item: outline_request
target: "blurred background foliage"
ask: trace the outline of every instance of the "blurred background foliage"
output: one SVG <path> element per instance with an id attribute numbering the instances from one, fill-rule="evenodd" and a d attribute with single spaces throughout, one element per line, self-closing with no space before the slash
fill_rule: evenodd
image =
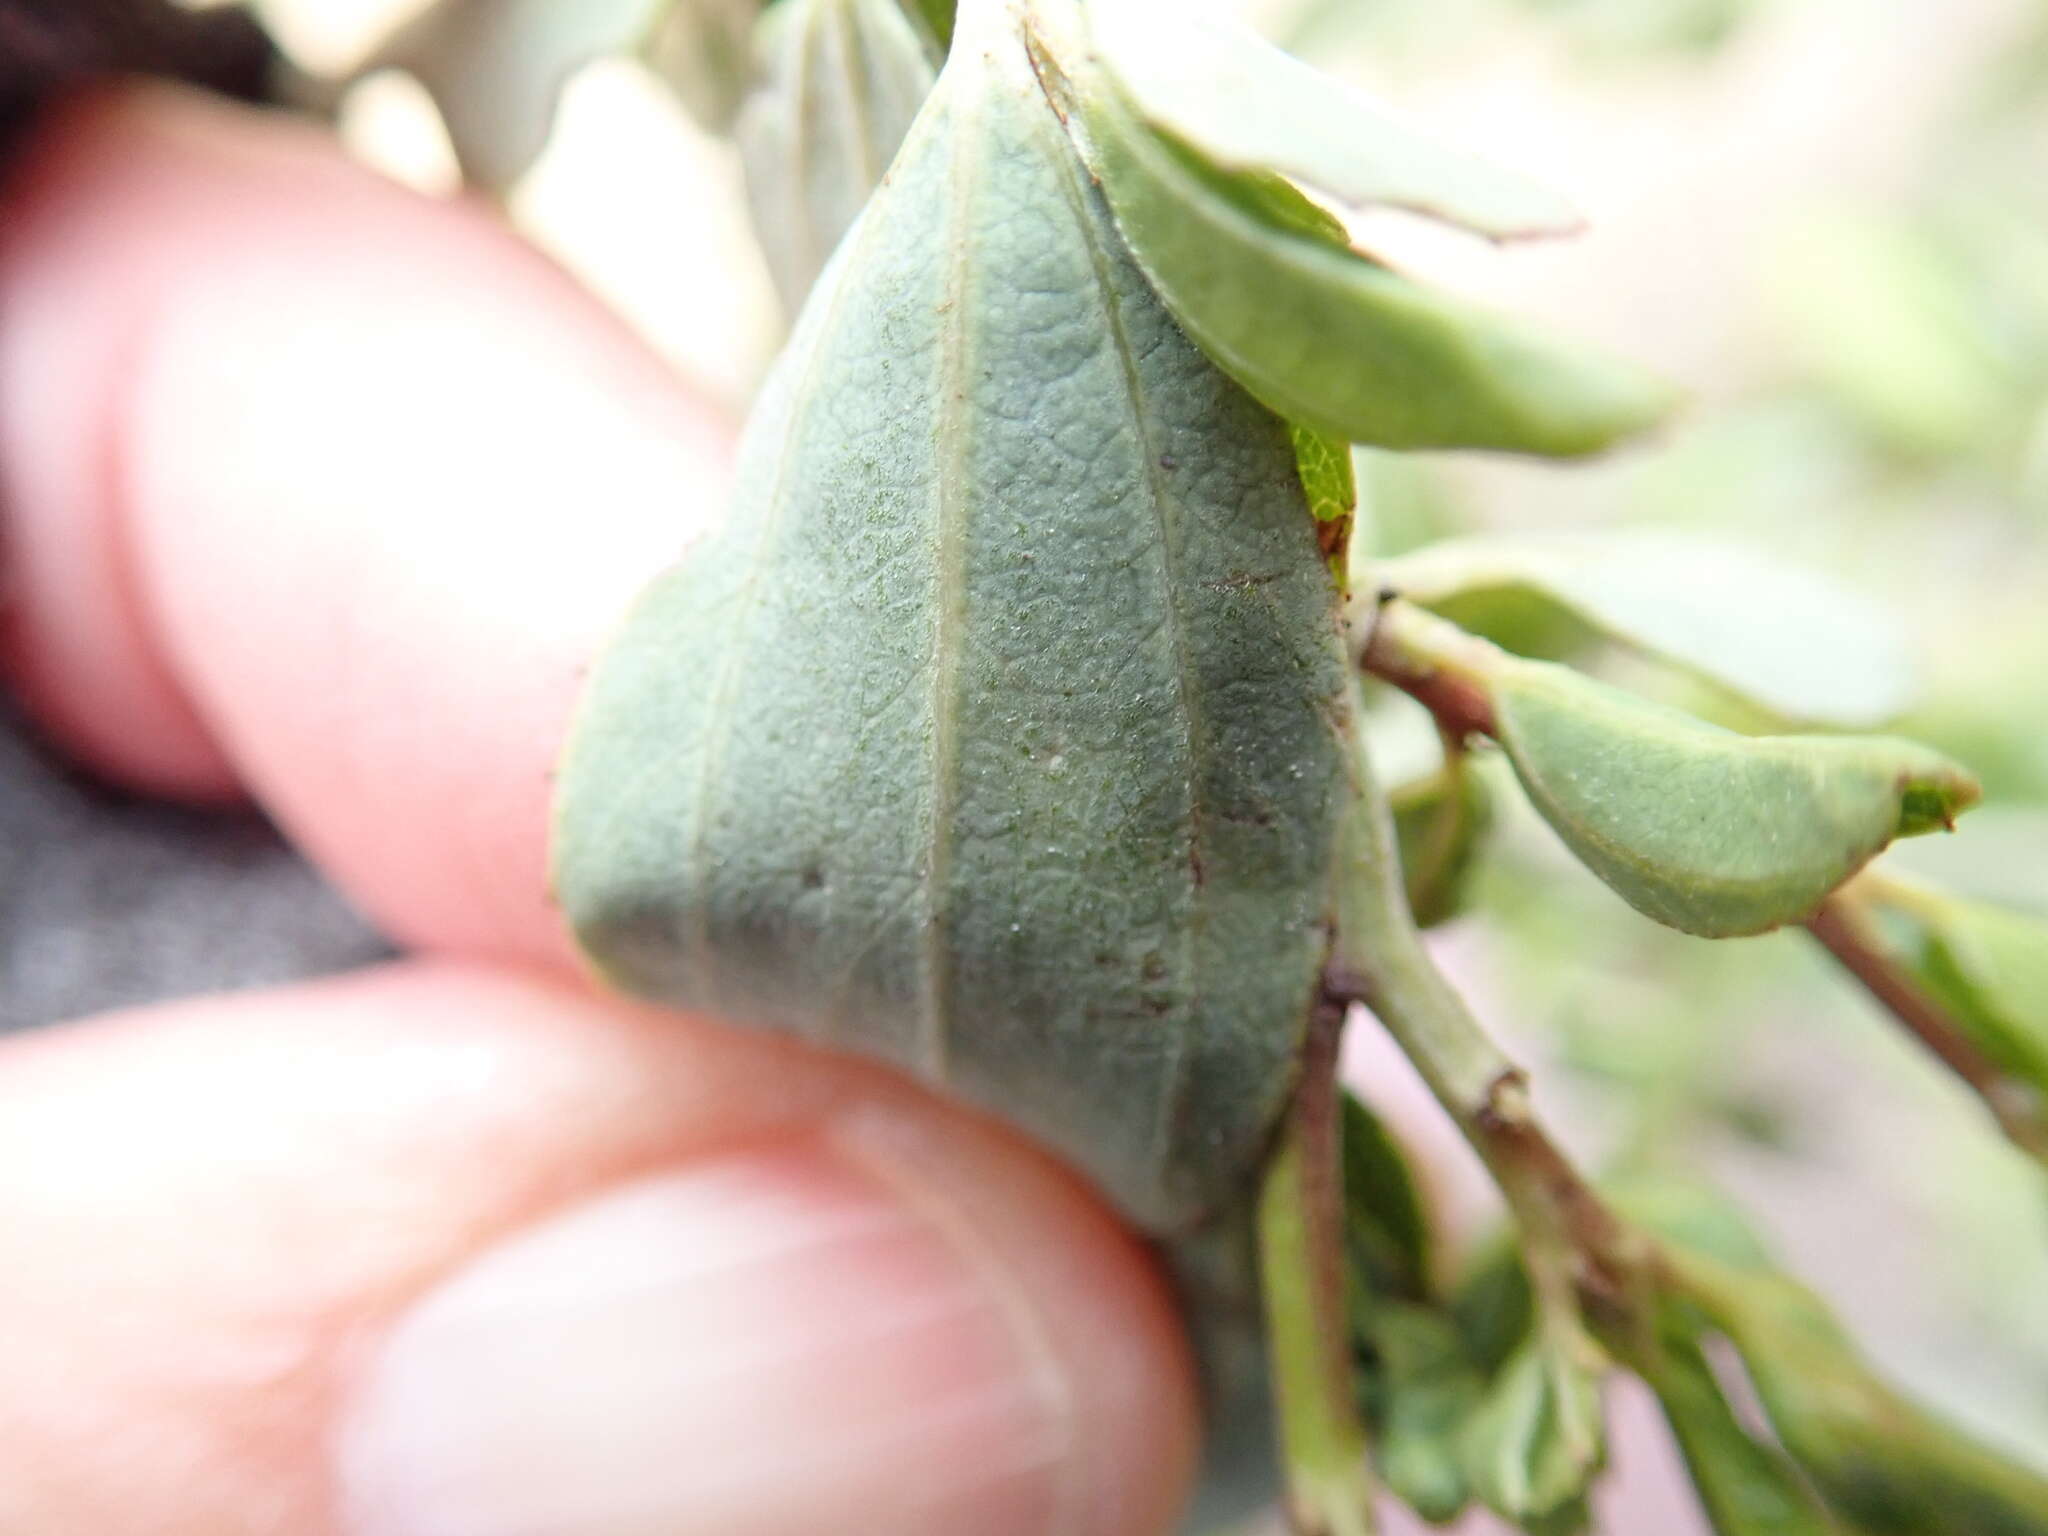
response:
<path id="1" fill-rule="evenodd" d="M 1660 440 L 1591 466 L 1363 453 L 1362 540 L 1386 555 L 1453 533 L 1625 526 L 1688 530 L 1764 547 L 1880 601 L 1921 661 L 1920 701 L 1897 728 L 1957 755 L 1984 778 L 1988 804 L 1953 838 L 1906 845 L 1900 854 L 1956 887 L 2048 913 L 2048 6 L 2036 0 L 1265 0 L 1245 8 L 1287 46 L 1392 98 L 1437 132 L 1559 184 L 1591 219 L 1583 240 L 1505 252 L 1390 214 L 1353 221 L 1360 239 L 1397 263 L 1651 362 L 1690 390 L 1693 405 Z M 1743 1200 L 1795 1271 L 1829 1297 L 1884 1366 L 1990 1440 L 2048 1468 L 2048 1190 L 1970 1101 L 1797 934 L 1714 944 L 1683 938 L 1636 915 L 1576 866 L 1498 777 L 1490 861 L 1438 942 L 1488 1022 L 1531 1059 L 1552 1119 L 1593 1163 L 1621 1169 L 1705 1171 Z M 611 60 L 572 81 L 550 147 L 510 196 L 512 218 L 607 298 L 684 371 L 740 410 L 784 324 L 749 233 L 733 151 L 699 130 L 632 65 Z M 373 76 L 344 105 L 344 131 L 364 156 L 417 185 L 447 191 L 456 175 L 430 104 L 402 77 Z M 334 70 L 408 7 L 395 0 L 266 0 L 265 11 L 302 64 Z M 1397 767 L 1427 771 L 1435 738 L 1410 705 L 1389 699 L 1379 727 Z M 1453 1191 L 1476 1187 L 1442 1127 L 1395 1109 Z M 1368 1097 L 1397 1064 L 1369 1046 Z M 1628 673 L 1632 686 L 1684 686 Z"/>

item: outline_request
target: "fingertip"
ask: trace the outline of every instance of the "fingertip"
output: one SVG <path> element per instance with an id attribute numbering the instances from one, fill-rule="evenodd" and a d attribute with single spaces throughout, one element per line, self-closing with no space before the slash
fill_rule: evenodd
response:
<path id="1" fill-rule="evenodd" d="M 5 1043 L 0 1090 L 0 1225 L 15 1240 L 0 1280 L 0 1422 L 18 1478 L 0 1480 L 0 1529 L 199 1532 L 262 1528 L 423 1536 L 524 1532 L 744 1536 L 981 1531 L 994 1536 L 1164 1536 L 1184 1494 L 1195 1432 L 1189 1364 L 1166 1294 L 1147 1257 L 1076 1180 L 1015 1137 L 869 1067 L 687 1019 L 659 1017 L 480 968 L 410 962 L 358 977 L 166 1008 Z"/>
<path id="2" fill-rule="evenodd" d="M 50 727 L 101 769 L 148 790 L 213 796 L 245 786 L 394 937 L 417 945 L 565 965 L 568 947 L 544 893 L 548 779 L 583 667 L 639 586 L 717 516 L 726 470 L 727 428 L 564 275 L 476 207 L 423 200 L 346 162 L 321 134 L 164 90 L 130 88 L 56 113 L 13 190 L 1 247 L 0 450 L 14 596 L 7 648 L 24 692 Z"/>

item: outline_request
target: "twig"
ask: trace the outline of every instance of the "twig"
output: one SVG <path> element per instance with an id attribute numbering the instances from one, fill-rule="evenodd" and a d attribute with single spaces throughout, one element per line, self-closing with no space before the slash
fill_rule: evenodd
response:
<path id="1" fill-rule="evenodd" d="M 1332 986 L 1366 1005 L 1398 1043 L 1495 1178 L 1528 1242 L 1532 1265 L 1567 1271 L 1591 1320 L 1630 1333 L 1649 1326 L 1640 1298 L 1656 1276 L 1656 1247 L 1617 1218 L 1535 1119 L 1524 1073 L 1488 1037 L 1431 959 L 1408 912 L 1390 813 L 1368 761 L 1358 754 L 1358 803 L 1348 835 L 1347 864 L 1339 902 L 1339 937 Z"/>
<path id="2" fill-rule="evenodd" d="M 1276 1400 L 1287 1475 L 1289 1515 L 1297 1536 L 1370 1536 L 1374 1529 L 1373 1486 L 1354 1378 L 1345 1256 L 1338 1053 L 1346 1005 L 1341 998 L 1325 996 L 1311 1017 L 1301 1070 L 1281 1145 L 1268 1167 L 1259 1199 L 1259 1248 Z"/>
<path id="3" fill-rule="evenodd" d="M 1374 597 L 1371 611 L 1360 613 L 1361 604 L 1354 601 L 1352 623 L 1363 633 L 1354 658 L 1363 670 L 1402 689 L 1429 709 L 1447 738 L 1461 742 L 1473 735 L 1493 735 L 1494 719 L 1486 689 L 1471 669 L 1461 668 L 1456 659 L 1464 651 L 1477 662 L 1487 644 L 1400 600 L 1395 592 L 1383 590 Z"/>
<path id="4" fill-rule="evenodd" d="M 1875 1000 L 1896 1017 L 1917 1040 L 1983 1100 L 2008 1138 L 2031 1156 L 2048 1165 L 2048 1108 L 2035 1088 L 2012 1077 L 1977 1045 L 1942 1006 L 1893 961 L 1851 898 L 1832 896 L 1806 924 L 1808 931 Z"/>

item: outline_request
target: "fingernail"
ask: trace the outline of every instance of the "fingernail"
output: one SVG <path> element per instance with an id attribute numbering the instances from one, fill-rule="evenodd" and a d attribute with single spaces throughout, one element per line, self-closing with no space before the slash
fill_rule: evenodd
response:
<path id="1" fill-rule="evenodd" d="M 822 1138 L 727 1155 L 617 1189 L 502 1242 L 419 1301 L 389 1334 L 341 1420 L 337 1457 L 345 1528 L 359 1536 L 821 1536 L 836 1534 L 1038 1536 L 1069 1529 L 1086 1492 L 1065 1486 L 1076 1458 L 1068 1384 L 1020 1300 L 993 1277 L 937 1191 L 905 1190 L 901 1169 L 884 1174 L 847 1147 Z"/>

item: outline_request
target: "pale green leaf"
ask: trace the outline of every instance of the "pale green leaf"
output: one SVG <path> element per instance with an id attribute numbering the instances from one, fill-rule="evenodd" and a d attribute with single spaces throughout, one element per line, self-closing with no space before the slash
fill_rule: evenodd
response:
<path id="1" fill-rule="evenodd" d="M 1780 1275 L 1732 1270 L 1692 1254 L 1678 1254 L 1670 1268 L 1683 1295 L 1708 1315 L 1715 1330 L 1733 1345 L 1780 1442 L 1847 1530 L 1895 1536 L 2048 1536 L 2048 1478 L 1972 1439 L 1907 1398 L 1876 1374 L 1826 1306 L 1806 1288 Z"/>
<path id="2" fill-rule="evenodd" d="M 755 228 L 786 309 L 794 315 L 829 258 L 889 168 L 936 76 L 927 41 L 895 0 L 781 0 L 761 23 L 764 81 L 740 113 L 736 129 Z"/>
<path id="3" fill-rule="evenodd" d="M 1673 402 L 1669 391 L 1632 367 L 1542 338 L 1513 321 L 1413 282 L 1326 234 L 1328 218 L 1279 177 L 1223 170 L 1191 147 L 1149 129 L 1106 78 L 1096 75 L 1055 80 L 1074 100 L 1069 108 L 1125 238 L 1161 297 L 1198 344 L 1249 389 L 1286 418 L 1343 440 L 1392 447 L 1472 447 L 1557 455 L 1592 453 L 1656 422 Z"/>
<path id="4" fill-rule="evenodd" d="M 2030 396 L 2013 369 L 1998 322 L 1986 323 L 1968 269 L 1903 220 L 1835 216 L 1813 220 L 1785 242 L 1768 268 L 1785 350 L 1804 359 L 1841 404 L 1857 415 L 1885 448 L 1942 459 L 2018 433 Z"/>
<path id="5" fill-rule="evenodd" d="M 1768 1437 L 1753 1433 L 1730 1404 L 1692 1329 L 1665 1322 L 1655 1362 L 1644 1366 L 1644 1375 L 1658 1398 L 1683 1457 L 1702 1509 L 1718 1536 L 1841 1536 L 1842 1528 L 1787 1455 Z"/>
<path id="6" fill-rule="evenodd" d="M 1510 1521 L 1556 1529 L 1580 1529 L 1585 1495 L 1604 1462 L 1605 1448 L 1600 1398 L 1601 1357 L 1588 1338 L 1561 1317 L 1540 1318 L 1537 1329 L 1510 1357 L 1463 1428 L 1462 1445 L 1466 1474 L 1476 1498 Z"/>
<path id="7" fill-rule="evenodd" d="M 1630 904 L 1661 923 L 1710 938 L 1754 934 L 1809 917 L 1825 897 L 1895 838 L 1944 826 L 1977 798 L 1977 785 L 1962 768 L 1932 750 L 1891 738 L 1740 736 L 1653 704 L 1555 665 L 1504 657 L 1490 682 L 1497 735 L 1537 809 L 1581 860 Z"/>
<path id="8" fill-rule="evenodd" d="M 1100 198 L 999 9 L 964 9 L 952 57 L 879 192 L 827 268 L 747 425 L 726 531 L 651 589 L 594 672 L 559 779 L 554 874 L 563 909 L 601 976 L 631 993 L 883 1058 L 1007 1117 L 1084 1169 L 1137 1225 L 1181 1231 L 1238 1195 L 1269 1143 L 1323 965 L 1351 725 L 1333 585 L 1317 549 L 1287 430 L 1186 340 L 1126 255 Z"/>
<path id="9" fill-rule="evenodd" d="M 1930 892 L 1912 891 L 1909 902 L 1889 903 L 1881 884 L 1870 897 L 1912 936 L 1905 960 L 1915 977 L 1994 1064 L 2048 1097 L 2048 920 L 2005 908 Z"/>
<path id="10" fill-rule="evenodd" d="M 1415 211 L 1495 239 L 1574 232 L 1582 222 L 1569 202 L 1539 182 L 1444 145 L 1412 127 L 1369 93 L 1296 60 L 1206 0 L 1090 0 L 1088 11 L 1094 48 L 1146 121 L 1186 142 L 1223 167 L 1278 172 L 1352 207 L 1389 206 Z"/>
<path id="11" fill-rule="evenodd" d="M 660 0 L 659 13 L 640 36 L 637 51 L 642 63 L 663 82 L 698 123 L 710 132 L 730 132 L 757 75 L 752 37 L 765 0 Z M 565 8 L 573 8 L 578 0 L 569 0 Z"/>
<path id="12" fill-rule="evenodd" d="M 438 0 L 380 44 L 360 68 L 361 75 L 392 67 L 412 74 L 434 100 L 466 182 L 499 193 L 508 191 L 539 156 L 550 134 L 562 89 L 575 72 L 596 58 L 628 48 L 650 22 L 662 0 Z"/>
<path id="13" fill-rule="evenodd" d="M 1590 534 L 1478 536 L 1442 542 L 1375 565 L 1375 581 L 1515 650 L 1520 637 L 1544 649 L 1589 633 L 1695 673 L 1786 722 L 1864 728 L 1895 717 L 1912 703 L 1914 667 L 1897 618 L 1820 576 L 1719 541 L 1669 532 L 1631 531 Z M 1490 616 L 1509 616 L 1521 635 L 1497 632 Z"/>
<path id="14" fill-rule="evenodd" d="M 1898 846 L 1887 855 L 1881 865 L 1967 898 L 2024 911 L 2048 920 L 2048 808 L 1994 801 L 1975 813 L 1956 837 L 1916 841 Z"/>

